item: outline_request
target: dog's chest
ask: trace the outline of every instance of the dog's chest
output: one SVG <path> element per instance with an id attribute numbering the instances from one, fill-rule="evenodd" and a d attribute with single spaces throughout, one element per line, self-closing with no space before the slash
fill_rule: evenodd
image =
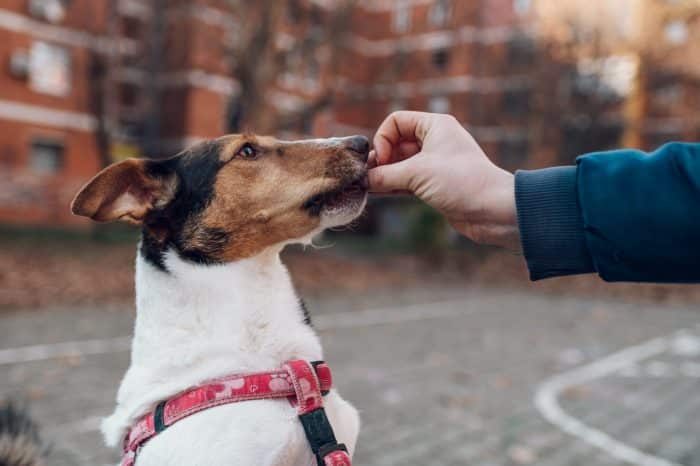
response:
<path id="1" fill-rule="evenodd" d="M 139 455 L 137 466 L 185 465 L 270 466 L 312 466 L 316 464 L 296 411 L 286 400 L 258 400 L 221 406 L 197 413 L 175 424 L 148 442 Z M 332 390 L 324 401 L 325 409 L 339 442 L 346 444 L 350 453 L 354 452 L 359 429 L 359 418 L 356 410 Z"/>
<path id="2" fill-rule="evenodd" d="M 137 466 L 189 465 L 292 466 L 312 466 L 314 462 L 301 426 L 296 416 L 296 411 L 284 400 L 261 400 L 217 407 L 196 414 L 175 424 L 148 443 L 139 454 Z"/>
<path id="3" fill-rule="evenodd" d="M 165 275 L 140 259 L 137 268 L 137 315 L 131 365 L 119 389 L 117 409 L 102 425 L 108 445 L 119 445 L 127 429 L 159 402 L 204 381 L 234 373 L 263 371 L 279 367 L 290 359 L 323 360 L 320 339 L 307 323 L 287 271 L 276 256 L 255 258 L 220 267 L 196 267 L 172 257 L 167 262 L 172 273 Z M 302 466 L 315 464 L 296 410 L 285 400 L 258 400 L 207 409 L 176 423 L 148 442 L 138 456 L 137 466 L 189 465 Z M 326 412 L 339 440 L 353 450 L 359 427 L 358 413 L 332 390 L 326 398 Z"/>

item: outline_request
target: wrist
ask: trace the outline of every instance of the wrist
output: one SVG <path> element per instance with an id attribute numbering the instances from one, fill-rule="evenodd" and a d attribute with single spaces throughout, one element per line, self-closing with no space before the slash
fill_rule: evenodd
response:
<path id="1" fill-rule="evenodd" d="M 500 170 L 497 179 L 493 181 L 493 187 L 488 206 L 486 210 L 489 212 L 485 224 L 487 231 L 487 244 L 503 247 L 513 251 L 521 251 L 519 232 L 515 194 L 515 180 L 513 174 L 504 170 Z"/>
<path id="2" fill-rule="evenodd" d="M 471 208 L 466 210 L 461 221 L 452 221 L 453 226 L 472 240 L 480 244 L 499 246 L 514 251 L 521 250 L 515 198 L 515 183 L 513 174 L 499 168 L 483 183 L 481 191 L 473 194 L 474 198 L 478 199 L 478 203 L 471 203 Z"/>

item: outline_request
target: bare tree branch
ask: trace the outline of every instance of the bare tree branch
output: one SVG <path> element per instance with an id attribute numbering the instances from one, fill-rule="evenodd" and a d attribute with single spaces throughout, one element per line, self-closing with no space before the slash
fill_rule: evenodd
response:
<path id="1" fill-rule="evenodd" d="M 310 0 L 288 0 L 284 1 L 266 0 L 229 0 L 232 11 L 239 13 L 239 25 L 233 39 L 227 45 L 226 53 L 231 57 L 232 73 L 239 82 L 239 92 L 231 101 L 229 128 L 233 132 L 252 126 L 256 131 L 301 130 L 317 114 L 332 104 L 333 96 L 334 76 L 337 72 L 342 54 L 340 50 L 346 46 L 346 34 L 349 29 L 350 14 L 354 5 L 354 0 L 340 0 L 331 8 L 325 8 Z M 313 92 L 306 89 L 287 89 L 282 82 L 284 77 L 292 77 L 296 84 L 313 82 Z M 291 107 L 276 100 L 281 96 L 294 103 Z"/>

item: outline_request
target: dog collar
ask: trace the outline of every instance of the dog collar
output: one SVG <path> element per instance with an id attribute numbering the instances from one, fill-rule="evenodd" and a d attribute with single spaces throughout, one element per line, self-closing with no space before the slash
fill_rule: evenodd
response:
<path id="1" fill-rule="evenodd" d="M 351 462 L 345 446 L 337 442 L 332 428 L 323 408 L 323 396 L 332 388 L 332 376 L 329 366 L 324 362 L 310 362 L 302 360 L 293 360 L 284 364 L 281 369 L 275 371 L 233 375 L 212 380 L 204 384 L 187 390 L 158 404 L 154 411 L 141 418 L 125 436 L 121 466 L 134 466 L 138 452 L 147 441 L 179 420 L 206 409 L 221 405 L 252 400 L 286 398 L 296 408 L 310 446 L 316 458 L 318 466 L 351 466 Z"/>

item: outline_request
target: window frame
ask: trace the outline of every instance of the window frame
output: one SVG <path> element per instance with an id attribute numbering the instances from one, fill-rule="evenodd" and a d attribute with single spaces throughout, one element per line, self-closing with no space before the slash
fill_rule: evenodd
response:
<path id="1" fill-rule="evenodd" d="M 66 145 L 65 140 L 57 137 L 41 136 L 33 136 L 29 141 L 29 145 L 27 166 L 32 173 L 41 176 L 51 176 L 60 175 L 66 167 Z M 59 149 L 55 153 L 55 162 L 52 168 L 48 170 L 41 168 L 39 163 L 37 163 L 37 150 L 39 147 L 55 149 Z"/>
<path id="2" fill-rule="evenodd" d="M 453 6 L 451 0 L 438 0 L 432 4 L 428 12 L 428 22 L 432 27 L 441 28 L 447 25 L 452 15 Z"/>
<path id="3" fill-rule="evenodd" d="M 412 26 L 413 18 L 412 19 L 413 10 L 411 4 L 404 2 L 399 2 L 394 8 L 392 14 L 392 31 L 395 33 L 404 33 L 409 32 Z"/>

